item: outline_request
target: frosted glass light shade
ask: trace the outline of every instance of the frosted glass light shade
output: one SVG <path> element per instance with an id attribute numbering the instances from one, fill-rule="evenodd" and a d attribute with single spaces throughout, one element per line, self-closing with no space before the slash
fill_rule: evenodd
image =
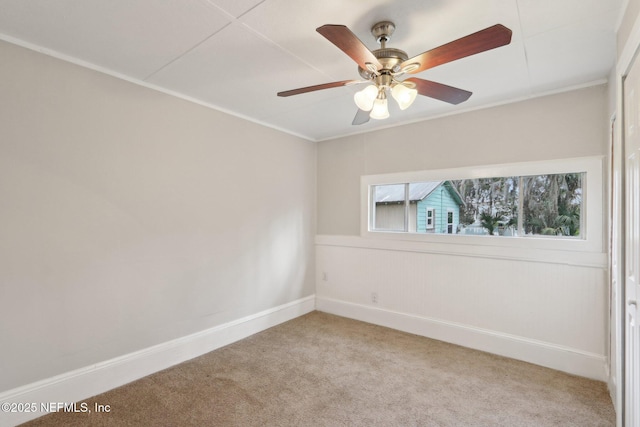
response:
<path id="1" fill-rule="evenodd" d="M 391 91 L 393 97 L 397 102 L 401 110 L 404 110 L 410 106 L 414 101 L 417 95 L 417 90 L 408 88 L 402 84 L 396 84 Z"/>
<path id="2" fill-rule="evenodd" d="M 381 119 L 385 119 L 389 117 L 389 114 L 387 100 L 386 98 L 378 98 L 374 101 L 370 116 L 371 118 L 380 120 Z"/>
<path id="3" fill-rule="evenodd" d="M 354 100 L 359 109 L 366 111 L 369 111 L 373 108 L 374 102 L 378 94 L 378 88 L 374 85 L 370 85 L 362 90 L 357 92 L 354 96 Z"/>

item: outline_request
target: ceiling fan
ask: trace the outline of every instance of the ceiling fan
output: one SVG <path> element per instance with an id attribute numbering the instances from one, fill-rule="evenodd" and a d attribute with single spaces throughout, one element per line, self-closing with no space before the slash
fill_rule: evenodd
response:
<path id="1" fill-rule="evenodd" d="M 386 44 L 395 30 L 394 22 L 384 21 L 375 24 L 370 31 L 382 47 L 371 52 L 345 25 L 323 25 L 315 30 L 353 59 L 358 65 L 358 71 L 363 80 L 345 80 L 279 92 L 277 96 L 286 97 L 326 89 L 363 83 L 373 83 L 354 95 L 354 100 L 359 109 L 352 123 L 358 125 L 368 122 L 369 118 L 382 119 L 389 117 L 387 97 L 389 91 L 402 110 L 408 108 L 413 102 L 418 94 L 440 100 L 454 105 L 465 101 L 471 96 L 471 92 L 443 84 L 415 77 L 398 80 L 403 74 L 414 74 L 456 60 L 509 44 L 511 40 L 512 31 L 500 24 L 495 25 L 427 51 L 411 58 L 404 51 L 394 48 L 387 48 Z"/>

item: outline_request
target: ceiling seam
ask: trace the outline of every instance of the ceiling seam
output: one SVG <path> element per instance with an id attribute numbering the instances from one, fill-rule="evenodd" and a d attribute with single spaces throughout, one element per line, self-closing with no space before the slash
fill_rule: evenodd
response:
<path id="1" fill-rule="evenodd" d="M 161 71 L 182 58 L 186 55 L 194 50 L 229 26 L 234 22 L 231 21 L 199 42 L 195 44 L 181 54 L 177 56 L 148 75 L 141 80 L 146 81 Z"/>
<path id="2" fill-rule="evenodd" d="M 260 2 L 256 4 L 252 7 L 241 14 L 235 19 L 238 20 L 255 9 L 259 6 L 263 4 L 266 0 L 261 0 Z"/>
<path id="3" fill-rule="evenodd" d="M 147 81 L 161 71 L 182 58 L 222 31 L 231 25 L 235 22 L 239 22 L 239 19 L 266 1 L 267 0 L 261 0 L 261 1 L 237 17 L 236 17 L 211 1 L 206 1 L 206 3 L 221 12 L 229 20 L 226 24 L 186 50 L 142 79 L 143 81 Z"/>
<path id="4" fill-rule="evenodd" d="M 266 36 L 259 31 L 253 28 L 247 24 L 241 22 L 240 24 L 246 28 L 246 29 L 254 34 L 259 37 L 267 43 L 275 47 L 290 56 L 301 62 L 315 71 L 331 79 L 337 79 L 337 77 L 334 77 L 319 69 L 306 61 Z"/>
<path id="5" fill-rule="evenodd" d="M 517 13 L 519 30 L 522 42 L 523 52 L 526 66 L 527 74 L 527 78 L 529 86 L 529 93 L 532 93 L 532 88 L 533 86 L 529 61 L 527 51 L 526 41 L 524 35 L 520 8 L 519 1 L 521 0 L 516 0 L 515 2 Z"/>
<path id="6" fill-rule="evenodd" d="M 237 18 L 216 4 L 211 1 L 206 1 L 206 3 L 215 8 L 225 15 L 229 22 L 186 50 L 185 51 L 143 78 L 144 81 L 147 81 L 160 72 L 182 58 L 225 29 L 234 23 L 239 23 L 243 26 L 250 29 L 251 28 L 239 21 L 241 18 L 265 2 L 267 0 L 261 0 L 261 1 L 242 13 Z"/>

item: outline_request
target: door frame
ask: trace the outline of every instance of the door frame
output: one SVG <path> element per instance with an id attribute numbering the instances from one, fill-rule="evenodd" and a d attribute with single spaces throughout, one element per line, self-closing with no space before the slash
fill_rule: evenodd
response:
<path id="1" fill-rule="evenodd" d="M 616 287 L 611 294 L 615 296 L 615 300 L 610 301 L 612 317 L 610 331 L 614 338 L 610 352 L 611 358 L 615 360 L 615 369 L 609 373 L 609 386 L 616 411 L 616 426 L 623 427 L 625 418 L 625 391 L 628 387 L 625 383 L 626 374 L 625 369 L 625 335 L 626 313 L 625 276 L 625 237 L 626 164 L 624 132 L 624 81 L 637 56 L 640 61 L 640 14 L 635 21 L 626 43 L 617 59 L 614 78 L 616 100 L 615 111 L 619 113 L 615 121 L 614 138 L 612 152 L 610 179 L 617 175 L 619 179 L 618 197 L 616 201 L 613 194 L 609 195 L 611 202 L 611 221 L 609 232 L 619 237 L 611 240 L 616 246 L 610 250 L 618 255 L 615 260 L 611 259 L 610 265 L 615 266 L 615 271 L 611 271 L 611 277 L 617 277 Z"/>

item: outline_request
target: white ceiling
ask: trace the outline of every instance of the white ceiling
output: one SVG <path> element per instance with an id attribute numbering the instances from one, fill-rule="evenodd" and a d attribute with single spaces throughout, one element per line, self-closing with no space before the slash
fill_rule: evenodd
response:
<path id="1" fill-rule="evenodd" d="M 539 95 L 605 80 L 615 61 L 615 32 L 625 0 L 324 0 L 320 1 L 274 0 L 0 0 L 0 39 L 36 49 L 105 72 L 156 88 L 313 140 L 322 140 Z M 512 43 L 506 46 L 424 71 L 415 76 L 472 91 L 471 99 L 457 106 L 420 96 L 408 110 L 401 111 L 391 102 L 389 120 L 372 120 L 361 126 L 350 125 L 357 110 L 352 94 L 362 87 L 341 87 L 284 98 L 275 96 L 280 91 L 341 80 L 359 79 L 356 63 L 314 30 L 324 24 L 342 24 L 347 26 L 372 50 L 379 48 L 370 33 L 371 25 L 384 19 L 396 23 L 396 30 L 388 46 L 402 49 L 412 56 L 498 23 L 513 30 Z"/>

